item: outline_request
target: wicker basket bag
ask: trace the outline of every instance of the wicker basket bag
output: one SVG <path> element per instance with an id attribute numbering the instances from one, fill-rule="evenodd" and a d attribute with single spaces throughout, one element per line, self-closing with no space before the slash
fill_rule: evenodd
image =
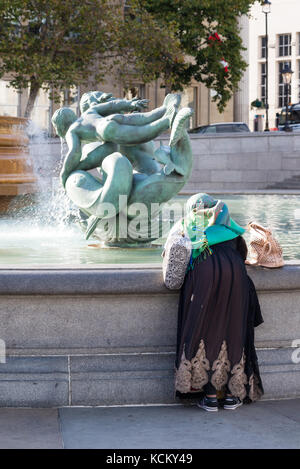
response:
<path id="1" fill-rule="evenodd" d="M 273 235 L 271 230 L 267 229 L 255 222 L 252 222 L 248 224 L 247 228 L 250 233 L 250 242 L 248 248 L 248 257 L 245 264 L 252 265 L 261 266 L 271 268 L 275 268 L 282 267 L 284 264 L 282 253 L 282 249 L 280 245 Z"/>

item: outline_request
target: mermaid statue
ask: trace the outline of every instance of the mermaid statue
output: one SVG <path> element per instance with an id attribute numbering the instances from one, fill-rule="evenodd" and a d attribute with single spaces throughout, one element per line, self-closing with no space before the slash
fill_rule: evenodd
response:
<path id="1" fill-rule="evenodd" d="M 83 95 L 80 102 L 81 115 L 79 119 L 70 108 L 63 107 L 57 110 L 52 117 L 52 122 L 59 136 L 66 139 L 68 150 L 60 175 L 60 179 L 68 197 L 80 209 L 81 223 L 85 230 L 86 240 L 92 235 L 110 246 L 139 246 L 147 244 L 161 236 L 162 230 L 161 222 L 154 231 L 152 220 L 158 217 L 162 205 L 177 195 L 188 179 L 192 168 L 192 152 L 186 124 L 193 111 L 189 108 L 180 108 L 180 94 L 167 94 L 162 106 L 149 112 L 144 112 L 149 102 L 143 99 L 116 99 L 112 94 L 93 91 Z M 169 145 L 161 145 L 156 149 L 153 140 L 163 133 L 170 130 Z M 142 205 L 144 218 L 139 218 L 139 230 L 133 221 L 137 214 L 132 208 Z M 97 170 L 96 175 L 88 171 Z"/>

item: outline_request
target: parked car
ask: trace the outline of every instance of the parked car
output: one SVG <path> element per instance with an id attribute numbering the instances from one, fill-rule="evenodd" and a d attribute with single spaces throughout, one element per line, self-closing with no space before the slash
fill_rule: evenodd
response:
<path id="1" fill-rule="evenodd" d="M 289 106 L 288 107 L 288 125 L 292 130 L 296 130 L 299 131 L 300 129 L 300 103 L 296 103 L 298 104 L 293 104 Z M 284 130 L 285 126 L 286 116 L 286 107 L 285 107 L 283 108 L 282 108 L 281 112 L 278 116 L 278 130 Z"/>
<path id="2" fill-rule="evenodd" d="M 242 122 L 224 122 L 222 123 L 215 123 L 213 124 L 200 126 L 189 130 L 188 132 L 190 133 L 201 134 L 212 134 L 227 133 L 250 132 L 248 125 Z"/>

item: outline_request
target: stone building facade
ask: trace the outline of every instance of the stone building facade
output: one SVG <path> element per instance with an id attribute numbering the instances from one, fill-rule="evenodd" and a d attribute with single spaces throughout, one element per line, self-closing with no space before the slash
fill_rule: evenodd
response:
<path id="1" fill-rule="evenodd" d="M 191 106 L 195 111 L 190 123 L 191 128 L 201 125 L 216 122 L 233 121 L 233 100 L 231 100 L 223 113 L 219 114 L 216 104 L 212 102 L 211 91 L 200 83 L 194 82 L 182 92 L 182 104 L 186 106 Z M 107 77 L 106 81 L 98 85 L 97 89 L 107 92 L 113 92 L 116 97 L 129 97 L 138 96 L 142 98 L 149 99 L 149 110 L 161 105 L 165 96 L 165 89 L 160 87 L 161 83 L 160 80 L 148 84 L 136 83 L 132 86 L 127 88 L 125 83 L 115 83 L 111 77 Z M 0 82 L 0 115 L 22 116 L 24 113 L 26 102 L 28 95 L 28 90 L 24 90 L 20 93 L 7 86 L 9 82 L 2 79 Z M 40 90 L 32 115 L 32 119 L 40 128 L 45 129 L 50 133 L 54 131 L 51 127 L 50 117 L 58 106 L 49 99 L 49 93 Z M 81 87 L 70 91 L 69 93 L 67 89 L 64 97 L 63 93 L 61 103 L 71 107 L 78 113 L 78 98 L 90 88 Z"/>
<path id="2" fill-rule="evenodd" d="M 292 68 L 293 72 L 291 87 L 288 98 L 288 103 L 298 103 L 300 99 L 300 25 L 299 21 L 300 11 L 300 0 L 271 0 L 271 11 L 268 15 L 268 88 L 269 114 L 270 128 L 276 128 L 276 113 L 279 113 L 286 102 L 286 95 L 281 72 L 286 63 Z M 235 120 L 246 121 L 249 125 L 250 129 L 254 130 L 254 123 L 256 116 L 259 116 L 261 126 L 259 130 L 263 130 L 265 125 L 265 109 L 251 108 L 251 103 L 257 99 L 264 102 L 266 94 L 266 65 L 265 16 L 259 1 L 251 7 L 250 18 L 244 17 L 240 21 L 241 33 L 246 51 L 244 51 L 244 57 L 249 66 L 240 84 L 240 90 L 235 97 Z"/>

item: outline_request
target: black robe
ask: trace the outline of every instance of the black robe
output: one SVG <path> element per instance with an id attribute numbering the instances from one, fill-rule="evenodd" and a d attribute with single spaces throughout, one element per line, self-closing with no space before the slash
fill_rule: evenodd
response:
<path id="1" fill-rule="evenodd" d="M 196 259 L 194 268 L 188 271 L 180 294 L 178 319 L 175 388 L 177 396 L 182 397 L 189 396 L 194 392 L 202 392 L 204 385 L 210 383 L 219 391 L 227 389 L 235 396 L 248 402 L 259 399 L 263 395 L 263 390 L 254 343 L 254 328 L 263 322 L 260 308 L 254 284 L 248 275 L 244 263 L 247 253 L 246 243 L 241 236 L 233 240 L 220 243 L 212 246 L 212 254 L 203 259 L 203 255 Z"/>

